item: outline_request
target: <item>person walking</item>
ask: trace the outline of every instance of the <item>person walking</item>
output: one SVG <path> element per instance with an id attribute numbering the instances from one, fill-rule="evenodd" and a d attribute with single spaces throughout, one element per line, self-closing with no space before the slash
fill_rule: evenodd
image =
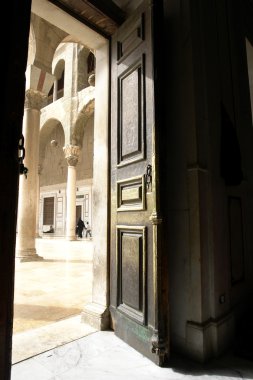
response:
<path id="1" fill-rule="evenodd" d="M 85 226 L 86 230 L 86 239 L 88 236 L 88 234 L 90 238 L 92 236 L 91 233 L 91 228 L 88 221 L 86 223 L 86 228 Z"/>
<path id="2" fill-rule="evenodd" d="M 85 227 L 85 225 L 82 219 L 80 218 L 82 217 L 79 217 L 76 228 L 79 239 L 80 238 L 84 237 L 83 236 L 83 230 Z"/>

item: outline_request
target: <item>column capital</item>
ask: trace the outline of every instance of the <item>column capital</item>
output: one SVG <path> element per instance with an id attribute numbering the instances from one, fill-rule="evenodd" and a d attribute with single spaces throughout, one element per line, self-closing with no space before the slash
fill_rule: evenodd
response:
<path id="1" fill-rule="evenodd" d="M 69 166 L 76 166 L 80 153 L 80 147 L 77 145 L 66 145 L 63 149 L 65 156 L 66 159 Z"/>
<path id="2" fill-rule="evenodd" d="M 31 89 L 27 89 L 25 93 L 25 99 L 24 108 L 27 109 L 29 108 L 39 110 L 44 106 L 45 106 L 46 102 L 47 96 L 39 91 Z"/>

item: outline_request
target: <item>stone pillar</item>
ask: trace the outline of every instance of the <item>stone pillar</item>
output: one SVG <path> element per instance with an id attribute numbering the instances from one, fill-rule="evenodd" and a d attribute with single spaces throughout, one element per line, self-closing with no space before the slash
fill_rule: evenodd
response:
<path id="1" fill-rule="evenodd" d="M 23 131 L 25 150 L 24 166 L 28 168 L 27 178 L 23 175 L 20 176 L 19 193 L 17 226 L 16 257 L 21 261 L 29 261 L 40 260 L 43 258 L 37 255 L 35 246 L 36 228 L 36 221 L 38 201 L 38 174 L 39 152 L 40 111 L 42 107 L 46 105 L 47 95 L 55 78 L 50 74 L 33 65 L 28 65 L 26 72 L 26 87 L 24 111 L 23 124 Z"/>
<path id="2" fill-rule="evenodd" d="M 56 78 L 54 82 L 53 95 L 53 102 L 57 100 L 58 92 L 58 82 Z"/>
<path id="3" fill-rule="evenodd" d="M 96 51 L 96 74 L 95 97 L 94 134 L 94 150 L 93 173 L 93 244 L 94 248 L 93 257 L 93 273 L 92 296 L 92 302 L 84 306 L 81 319 L 84 322 L 91 325 L 100 330 L 106 330 L 110 325 L 109 300 L 109 275 L 108 230 L 108 157 L 108 97 L 107 97 L 109 81 L 108 75 L 109 71 L 108 51 L 108 44 L 106 43 Z"/>
<path id="4" fill-rule="evenodd" d="M 40 210 L 40 179 L 41 169 L 41 165 L 38 165 L 38 172 L 37 189 L 37 205 L 36 222 L 36 238 L 39 238 L 40 236 L 39 232 L 39 228 Z"/>
<path id="5" fill-rule="evenodd" d="M 38 151 L 39 141 L 40 119 L 40 109 L 45 100 L 45 95 L 41 92 L 30 89 L 26 91 L 25 98 L 25 105 L 23 123 L 23 131 L 25 147 L 25 155 L 24 164 L 28 169 L 27 179 L 23 174 L 20 177 L 18 209 L 17 232 L 17 246 L 16 257 L 22 261 L 26 261 L 41 260 L 42 258 L 37 255 L 35 246 L 36 226 L 37 205 L 38 199 L 37 193 L 38 189 Z"/>
<path id="6" fill-rule="evenodd" d="M 76 145 L 67 145 L 63 148 L 68 165 L 67 189 L 67 205 L 66 228 L 66 240 L 76 240 L 76 234 L 75 230 L 76 226 L 76 166 L 80 153 L 80 147 Z"/>

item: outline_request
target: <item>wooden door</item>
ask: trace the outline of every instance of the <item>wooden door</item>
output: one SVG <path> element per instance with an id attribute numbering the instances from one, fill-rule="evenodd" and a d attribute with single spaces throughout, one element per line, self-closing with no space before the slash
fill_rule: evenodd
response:
<path id="1" fill-rule="evenodd" d="M 111 97 L 111 221 L 111 274 L 110 279 L 111 311 L 113 327 L 117 335 L 146 356 L 161 366 L 167 351 L 166 337 L 162 312 L 161 291 L 161 260 L 160 237 L 161 221 L 159 213 L 158 187 L 156 123 L 154 99 L 153 61 L 154 57 L 152 43 L 153 39 L 154 8 L 159 2 L 145 1 L 135 12 L 118 30 L 112 39 L 111 52 Z"/>
<path id="2" fill-rule="evenodd" d="M 81 219 L 82 217 L 82 205 L 76 205 L 76 224 L 80 217 Z"/>

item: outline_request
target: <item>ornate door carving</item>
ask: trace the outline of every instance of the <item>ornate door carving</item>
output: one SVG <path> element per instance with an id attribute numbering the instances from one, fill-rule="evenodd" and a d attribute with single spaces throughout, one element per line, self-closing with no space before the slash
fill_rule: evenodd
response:
<path id="1" fill-rule="evenodd" d="M 161 220 L 159 214 L 157 165 L 155 125 L 154 87 L 153 74 L 153 5 L 151 1 L 145 1 L 136 11 L 118 30 L 112 39 L 112 69 L 111 160 L 111 292 L 111 311 L 114 329 L 116 334 L 159 365 L 163 364 L 166 348 L 161 312 L 160 254 L 160 236 Z"/>

